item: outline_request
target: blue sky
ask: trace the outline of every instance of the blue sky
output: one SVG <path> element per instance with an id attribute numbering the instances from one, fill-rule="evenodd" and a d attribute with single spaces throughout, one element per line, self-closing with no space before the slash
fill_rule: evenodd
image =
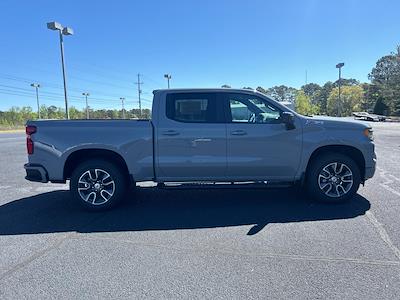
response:
<path id="1" fill-rule="evenodd" d="M 90 92 L 89 103 L 94 108 L 120 108 L 119 97 L 126 97 L 127 109 L 137 107 L 137 73 L 142 73 L 144 106 L 149 108 L 153 89 L 167 87 L 163 73 L 172 73 L 171 87 L 218 87 L 226 83 L 233 87 L 256 86 L 268 87 L 283 84 L 298 88 L 304 84 L 306 69 L 308 74 L 308 82 L 323 83 L 337 78 L 336 62 L 344 61 L 343 76 L 368 81 L 367 75 L 378 58 L 395 50 L 396 45 L 400 43 L 399 1 L 314 0 L 298 1 L 216 1 L 203 0 L 199 1 L 99 1 L 13 1 L 1 0 L 0 5 L 0 111 L 15 105 L 36 105 L 33 90 L 29 85 L 32 81 L 41 83 L 41 104 L 63 106 L 62 82 L 59 47 L 57 34 L 46 29 L 46 22 L 55 20 L 74 29 L 76 35 L 65 37 L 65 48 L 68 83 L 71 105 L 83 108 L 84 102 L 82 92 Z"/>

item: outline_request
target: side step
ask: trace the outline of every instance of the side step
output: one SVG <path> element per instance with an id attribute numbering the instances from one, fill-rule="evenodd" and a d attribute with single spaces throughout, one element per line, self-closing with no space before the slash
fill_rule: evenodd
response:
<path id="1" fill-rule="evenodd" d="M 258 182 L 172 182 L 158 183 L 156 187 L 163 189 L 233 189 L 258 189 L 275 188 L 288 187 L 293 186 L 293 182 L 273 182 L 262 181 Z"/>

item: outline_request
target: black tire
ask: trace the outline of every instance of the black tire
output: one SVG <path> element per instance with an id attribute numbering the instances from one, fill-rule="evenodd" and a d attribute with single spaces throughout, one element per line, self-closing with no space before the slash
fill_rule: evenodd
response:
<path id="1" fill-rule="evenodd" d="M 342 203 L 350 200 L 357 193 L 361 180 L 359 166 L 349 157 L 339 153 L 327 153 L 319 156 L 314 159 L 309 167 L 306 177 L 306 186 L 308 194 L 316 201 L 328 203 Z M 344 165 L 341 173 L 336 173 L 334 169 L 336 164 L 336 170 L 340 169 L 341 165 Z M 342 176 L 340 175 L 349 174 L 347 170 L 351 170 L 351 176 L 349 175 Z M 330 175 L 328 175 L 328 171 L 332 171 Z M 348 183 L 352 179 L 352 184 Z M 329 185 L 331 185 L 331 189 L 329 189 Z"/>
<path id="2" fill-rule="evenodd" d="M 119 167 L 111 162 L 100 159 L 93 159 L 84 162 L 77 166 L 73 172 L 70 181 L 70 191 L 74 200 L 86 209 L 94 211 L 101 211 L 109 209 L 118 204 L 124 197 L 126 193 L 128 185 L 128 182 L 126 177 Z M 86 201 L 84 198 L 90 194 Z M 98 180 L 91 180 L 95 178 Z"/>

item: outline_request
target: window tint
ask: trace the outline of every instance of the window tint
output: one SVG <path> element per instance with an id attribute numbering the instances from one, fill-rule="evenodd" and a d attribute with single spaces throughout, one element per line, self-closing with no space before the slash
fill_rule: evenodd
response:
<path id="1" fill-rule="evenodd" d="M 179 93 L 175 94 L 167 94 L 167 117 L 170 119 L 181 122 L 209 123 L 214 123 L 218 122 L 217 111 L 216 98 L 215 94 L 209 93 Z"/>
<path id="2" fill-rule="evenodd" d="M 280 118 L 280 111 L 264 100 L 255 96 L 250 95 L 238 94 L 229 94 L 229 106 L 231 117 L 232 122 L 245 123 L 265 123 L 272 124 L 281 123 Z"/>

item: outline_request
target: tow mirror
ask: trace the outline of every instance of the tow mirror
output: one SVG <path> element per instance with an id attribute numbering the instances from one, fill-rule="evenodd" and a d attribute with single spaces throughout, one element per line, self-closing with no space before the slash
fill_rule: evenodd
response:
<path id="1" fill-rule="evenodd" d="M 294 121 L 295 119 L 294 114 L 290 112 L 282 112 L 280 118 L 282 122 L 286 125 L 286 129 L 289 130 L 295 129 Z"/>

